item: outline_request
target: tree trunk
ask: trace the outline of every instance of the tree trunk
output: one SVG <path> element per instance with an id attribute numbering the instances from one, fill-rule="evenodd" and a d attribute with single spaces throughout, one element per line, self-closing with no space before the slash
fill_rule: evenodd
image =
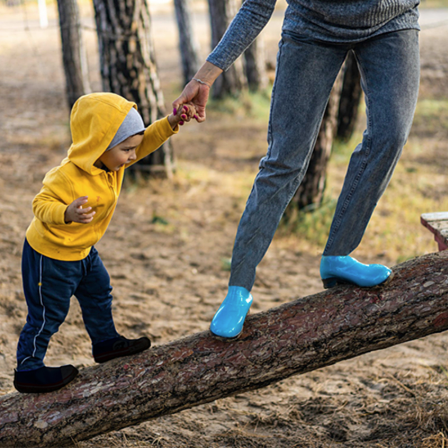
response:
<path id="1" fill-rule="evenodd" d="M 285 218 L 288 219 L 295 214 L 295 210 L 301 210 L 307 207 L 320 205 L 323 199 L 326 182 L 326 176 L 327 166 L 331 151 L 336 130 L 338 105 L 340 100 L 341 82 L 341 78 L 339 75 L 330 95 L 318 135 L 305 177 L 300 185 L 291 202 L 285 211 Z"/>
<path id="2" fill-rule="evenodd" d="M 255 91 L 261 90 L 267 87 L 268 83 L 268 78 L 266 68 L 266 63 L 264 51 L 264 43 L 261 37 L 258 37 L 244 53 L 245 67 L 245 72 L 248 84 L 250 90 Z"/>
<path id="3" fill-rule="evenodd" d="M 362 96 L 361 82 L 361 77 L 353 51 L 348 54 L 348 55 L 343 68 L 343 75 L 341 97 L 339 104 L 337 128 L 337 137 L 344 141 L 348 141 L 352 136 L 356 123 L 358 115 L 360 101 Z"/>
<path id="4" fill-rule="evenodd" d="M 190 7 L 190 0 L 174 0 L 175 10 L 179 33 L 179 47 L 182 64 L 184 83 L 185 85 L 193 78 L 199 67 L 198 45 L 193 32 Z"/>
<path id="5" fill-rule="evenodd" d="M 147 0 L 93 0 L 99 45 L 100 62 L 103 90 L 116 93 L 137 104 L 140 113 L 146 126 L 165 116 L 164 100 L 157 71 L 154 48 L 151 33 L 151 22 L 148 4 Z M 161 148 L 130 168 L 130 170 L 146 173 L 161 173 L 170 176 L 172 172 L 172 149 L 169 139 Z"/>
<path id="6" fill-rule="evenodd" d="M 88 71 L 86 54 L 83 42 L 77 0 L 57 0 L 59 16 L 63 64 L 66 82 L 66 89 L 68 105 L 70 110 L 78 98 L 83 95 L 91 92 L 88 76 Z"/>
<path id="7" fill-rule="evenodd" d="M 215 339 L 207 332 L 196 334 L 130 357 L 115 360 L 102 365 L 87 368 L 70 384 L 59 391 L 48 394 L 25 394 L 13 393 L 0 398 L 0 446 L 5 447 L 60 447 L 164 415 L 173 413 L 238 393 L 261 388 L 290 376 L 310 371 L 375 350 L 382 349 L 448 329 L 448 250 L 414 259 L 395 267 L 395 277 L 387 286 L 380 288 L 362 288 L 351 286 L 342 286 L 294 301 L 270 310 L 249 316 L 239 340 L 226 342 Z"/>
<path id="8" fill-rule="evenodd" d="M 236 0 L 208 0 L 211 25 L 211 43 L 213 49 L 218 44 L 237 12 L 237 5 Z M 238 58 L 231 67 L 217 78 L 213 86 L 212 93 L 213 98 L 217 99 L 221 99 L 228 95 L 237 96 L 246 86 L 246 81 L 244 75 L 243 67 L 241 58 Z"/>

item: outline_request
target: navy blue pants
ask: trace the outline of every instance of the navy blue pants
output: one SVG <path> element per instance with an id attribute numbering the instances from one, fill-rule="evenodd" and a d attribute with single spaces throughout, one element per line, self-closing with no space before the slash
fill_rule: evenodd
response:
<path id="1" fill-rule="evenodd" d="M 85 326 L 93 344 L 119 336 L 113 322 L 111 305 L 112 301 L 110 278 L 96 250 L 93 246 L 90 253 L 85 259 L 78 261 L 62 261 L 49 258 L 35 251 L 25 239 L 22 257 L 22 274 L 23 286 L 28 309 L 27 321 L 20 335 L 17 351 L 18 370 L 32 370 L 44 366 L 43 362 L 51 336 L 58 331 L 59 327 L 64 321 L 68 312 L 71 298 L 73 294 L 79 301 Z"/>

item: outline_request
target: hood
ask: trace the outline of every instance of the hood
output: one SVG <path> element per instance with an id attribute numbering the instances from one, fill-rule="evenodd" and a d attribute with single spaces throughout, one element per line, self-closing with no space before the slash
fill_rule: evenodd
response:
<path id="1" fill-rule="evenodd" d="M 125 99 L 117 94 L 109 93 L 94 93 L 80 97 L 74 105 L 71 112 L 70 123 L 72 138 L 72 144 L 68 152 L 68 159 L 80 168 L 90 174 L 101 173 L 100 169 L 94 166 L 95 161 L 105 152 L 128 113 L 133 106 L 137 110 L 136 104 Z"/>

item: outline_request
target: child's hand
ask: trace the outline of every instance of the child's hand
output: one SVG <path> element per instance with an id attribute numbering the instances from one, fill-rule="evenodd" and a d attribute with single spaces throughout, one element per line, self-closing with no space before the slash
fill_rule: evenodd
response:
<path id="1" fill-rule="evenodd" d="M 195 107 L 192 103 L 188 103 L 180 106 L 178 110 L 174 109 L 172 114 L 168 116 L 168 119 L 172 128 L 175 129 L 178 124 L 182 126 L 185 122 L 189 122 L 193 118 L 197 119 Z"/>
<path id="2" fill-rule="evenodd" d="M 87 203 L 89 197 L 85 196 L 76 199 L 68 206 L 65 212 L 65 220 L 66 224 L 73 222 L 81 223 L 86 224 L 92 221 L 94 216 L 96 212 L 89 213 L 93 207 L 88 207 L 84 209 L 82 207 L 83 204 Z"/>

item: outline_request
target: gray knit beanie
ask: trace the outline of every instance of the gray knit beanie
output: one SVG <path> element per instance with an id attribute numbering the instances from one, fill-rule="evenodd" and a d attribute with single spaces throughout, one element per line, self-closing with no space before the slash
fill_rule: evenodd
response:
<path id="1" fill-rule="evenodd" d="M 146 129 L 143 121 L 140 115 L 134 107 L 132 107 L 125 118 L 106 150 L 107 151 L 111 149 L 121 143 L 128 138 L 134 135 L 142 132 Z"/>

